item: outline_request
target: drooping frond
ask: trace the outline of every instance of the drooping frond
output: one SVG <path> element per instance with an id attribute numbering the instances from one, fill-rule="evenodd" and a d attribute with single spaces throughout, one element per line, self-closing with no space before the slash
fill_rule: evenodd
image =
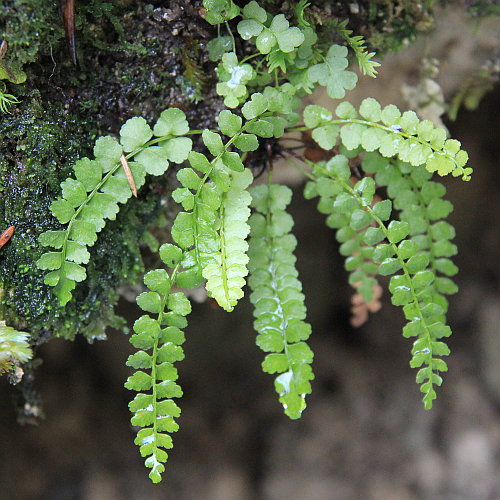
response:
<path id="1" fill-rule="evenodd" d="M 189 129 L 184 113 L 176 108 L 165 110 L 152 130 L 143 118 L 137 117 L 132 118 L 123 125 L 120 132 L 120 142 L 109 136 L 97 139 L 94 148 L 95 159 L 84 158 L 77 161 L 74 167 L 75 178 L 69 178 L 61 183 L 62 197 L 51 204 L 52 213 L 65 228 L 60 230 L 43 232 L 38 241 L 44 246 L 53 247 L 55 251 L 44 253 L 37 262 L 39 269 L 51 271 L 45 276 L 45 283 L 53 287 L 62 307 L 70 300 L 77 282 L 86 280 L 85 264 L 89 262 L 90 254 L 86 247 L 94 245 L 107 220 L 114 220 L 119 212 L 119 203 L 126 203 L 133 193 L 121 160 L 126 152 L 126 161 L 134 157 L 135 162 L 127 162 L 136 188 L 140 188 L 145 183 L 145 174 L 162 175 L 169 166 L 169 162 L 180 163 L 185 160 L 192 146 L 191 138 L 179 137 L 188 133 Z"/>
<path id="2" fill-rule="evenodd" d="M 439 373 L 447 370 L 447 366 L 442 357 L 449 354 L 449 349 L 440 339 L 451 335 L 451 329 L 446 324 L 447 302 L 443 294 L 455 293 L 456 287 L 448 277 L 438 277 L 437 272 L 449 275 L 456 273 L 456 267 L 448 258 L 457 251 L 449 239 L 454 236 L 453 228 L 444 221 L 434 222 L 448 215 L 452 208 L 451 204 L 441 199 L 445 191 L 440 184 L 429 181 L 429 174 L 423 166 L 415 167 L 399 161 L 394 162 L 372 152 L 364 158 L 363 167 L 368 174 L 354 185 L 350 183 L 351 174 L 347 158 L 341 155 L 336 156 L 325 165 L 316 164 L 312 171 L 317 180 L 309 182 L 306 188 L 306 197 L 320 196 L 321 212 L 328 213 L 327 224 L 331 227 L 338 229 L 337 234 L 347 227 L 358 231 L 359 238 L 349 240 L 349 248 L 344 248 L 343 253 L 347 256 L 346 267 L 350 267 L 351 258 L 357 259 L 360 254 L 360 241 L 364 242 L 363 255 L 377 265 L 378 275 L 391 276 L 389 287 L 394 305 L 402 306 L 408 322 L 403 331 L 404 337 L 415 337 L 410 365 L 420 369 L 417 375 L 417 383 L 421 384 L 424 404 L 428 410 L 436 396 L 434 387 L 443 383 Z M 377 184 L 398 187 L 387 191 L 391 198 L 371 205 Z M 360 272 L 359 280 L 370 285 L 370 280 Z M 393 208 L 400 210 L 398 217 Z M 370 176 L 375 174 L 375 180 Z"/>
<path id="3" fill-rule="evenodd" d="M 165 244 L 160 249 L 160 256 L 163 262 L 172 269 L 170 274 L 164 269 L 155 269 L 145 274 L 144 283 L 150 290 L 137 296 L 137 304 L 147 313 L 139 318 L 134 324 L 134 333 L 129 340 L 138 351 L 128 357 L 127 365 L 137 370 L 127 380 L 125 387 L 138 392 L 129 405 L 130 410 L 134 414 L 131 420 L 132 425 L 140 427 L 135 442 L 140 448 L 141 456 L 146 457 L 145 465 L 151 469 L 149 476 L 154 483 L 161 481 L 161 477 L 168 455 L 165 450 L 172 448 L 172 440 L 169 434 L 178 430 L 178 424 L 173 420 L 180 415 L 180 410 L 173 398 L 182 397 L 182 390 L 176 382 L 179 374 L 173 364 L 185 357 L 181 346 L 185 339 L 183 330 L 188 325 L 185 316 L 191 312 L 190 302 L 182 292 L 172 293 L 171 289 L 180 275 L 181 249 L 173 245 Z"/>
<path id="4" fill-rule="evenodd" d="M 305 396 L 311 392 L 311 381 L 314 377 L 311 366 L 313 354 L 306 342 L 311 332 L 311 326 L 305 322 L 306 312 L 302 287 L 295 264 L 296 259 L 293 253 L 297 243 L 291 232 L 293 225 L 293 219 L 285 210 L 291 199 L 291 191 L 287 186 L 271 185 L 259 185 L 251 189 L 253 207 L 255 212 L 250 219 L 251 230 L 249 267 L 250 271 L 249 284 L 252 290 L 250 299 L 254 306 L 254 326 L 258 333 L 257 343 L 262 350 L 268 353 L 262 365 L 264 372 L 278 374 L 275 380 L 275 387 L 286 414 L 293 419 L 300 418 L 302 411 L 306 408 Z"/>

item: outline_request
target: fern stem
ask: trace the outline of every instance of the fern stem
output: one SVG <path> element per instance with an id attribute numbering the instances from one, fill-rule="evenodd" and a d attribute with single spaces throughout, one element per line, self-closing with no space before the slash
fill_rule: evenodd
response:
<path id="1" fill-rule="evenodd" d="M 220 230 L 220 243 L 221 259 L 222 275 L 227 277 L 227 264 L 228 258 L 226 254 L 226 247 L 224 227 L 222 223 Z M 230 304 L 230 299 L 228 286 L 227 279 L 222 280 L 223 284 L 225 297 L 228 304 Z M 220 208 L 220 217 L 223 222 L 224 219 L 224 208 L 223 203 Z"/>
<path id="2" fill-rule="evenodd" d="M 235 39 L 229 24 L 226 20 L 225 23 L 225 24 L 232 41 L 232 45 L 233 51 L 236 55 L 236 48 Z"/>
<path id="3" fill-rule="evenodd" d="M 315 175 L 301 167 L 295 159 L 294 160 L 290 154 L 286 159 L 286 161 L 300 172 L 305 176 L 314 181 L 317 181 L 318 179 Z"/>
<path id="4" fill-rule="evenodd" d="M 256 53 L 251 55 L 250 55 L 246 57 L 240 61 L 240 64 L 242 64 L 256 57 L 258 57 L 262 55 L 263 54 L 257 53 Z"/>

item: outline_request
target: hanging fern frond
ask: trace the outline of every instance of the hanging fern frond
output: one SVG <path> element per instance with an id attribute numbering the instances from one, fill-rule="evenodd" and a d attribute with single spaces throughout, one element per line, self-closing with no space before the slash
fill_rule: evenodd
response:
<path id="1" fill-rule="evenodd" d="M 413 345 L 410 367 L 420 368 L 416 378 L 424 394 L 423 401 L 426 409 L 431 408 L 436 395 L 434 386 L 443 383 L 439 373 L 447 370 L 447 365 L 441 357 L 449 354 L 449 348 L 439 339 L 451 335 L 451 329 L 446 324 L 446 301 L 441 293 L 454 293 L 455 287 L 448 278 L 443 282 L 436 280 L 435 269 L 430 265 L 431 255 L 445 259 L 454 253 L 454 246 L 448 240 L 454 233 L 448 223 L 431 225 L 430 221 L 447 216 L 452 205 L 440 199 L 444 190 L 435 188 L 436 183 L 428 182 L 428 172 L 422 167 L 418 168 L 398 162 L 399 168 L 391 168 L 391 162 L 374 153 L 363 163 L 368 171 L 388 180 L 394 186 L 403 171 L 410 173 L 415 181 L 415 188 L 420 194 L 421 207 L 425 210 L 426 216 L 418 228 L 408 220 L 403 209 L 399 219 L 395 218 L 391 200 L 386 200 L 376 203 L 371 207 L 376 185 L 372 177 L 365 177 L 351 187 L 350 170 L 346 156 L 338 155 L 324 165 L 315 164 L 313 170 L 316 181 L 309 182 L 306 188 L 306 198 L 320 195 L 322 211 L 326 213 L 326 207 L 330 207 L 327 225 L 338 228 L 338 219 L 342 218 L 351 228 L 356 227 L 371 250 L 364 250 L 378 266 L 378 274 L 391 277 L 389 288 L 394 305 L 402 306 L 408 322 L 403 331 L 405 337 L 417 337 Z M 450 272 L 454 272 L 454 265 L 448 260 L 439 265 Z M 349 253 L 356 255 L 359 248 L 354 244 Z M 363 224 L 359 223 L 362 211 L 366 215 Z M 373 227 L 370 221 L 375 221 L 378 227 Z M 325 178 L 333 182 L 325 184 Z M 406 190 L 398 188 L 398 193 Z M 410 184 L 409 192 L 413 192 Z"/>
<path id="2" fill-rule="evenodd" d="M 133 193 L 121 160 L 123 153 L 127 161 L 134 157 L 134 162 L 127 162 L 136 188 L 140 188 L 144 184 L 146 173 L 153 175 L 162 175 L 169 166 L 169 162 L 183 163 L 192 147 L 192 140 L 186 137 L 177 137 L 187 134 L 189 130 L 185 115 L 180 109 L 172 108 L 163 112 L 152 130 L 143 118 L 135 117 L 127 121 L 120 130 L 120 142 L 108 136 L 99 138 L 94 145 L 95 160 L 84 158 L 77 161 L 74 167 L 75 179 L 69 178 L 61 183 L 62 197 L 51 204 L 51 211 L 61 224 L 68 226 L 64 229 L 44 232 L 39 237 L 40 245 L 52 247 L 57 251 L 44 253 L 36 263 L 39 269 L 51 271 L 45 276 L 44 282 L 54 288 L 54 292 L 63 307 L 71 299 L 76 283 L 86 280 L 86 272 L 83 265 L 89 263 L 90 255 L 86 247 L 94 245 L 97 239 L 97 233 L 101 231 L 108 220 L 114 220 L 119 212 L 119 203 L 126 203 Z"/>
<path id="3" fill-rule="evenodd" d="M 389 161 L 375 153 L 368 153 L 363 157 L 362 166 L 365 172 L 374 174 L 377 185 L 387 187 L 387 191 L 394 201 L 394 208 L 400 211 L 399 218 L 409 224 L 411 241 L 415 243 L 418 249 L 418 258 L 411 263 L 420 262 L 425 267 L 429 267 L 435 277 L 433 284 L 433 300 L 440 305 L 446 314 L 448 307 L 446 296 L 458 292 L 458 287 L 450 278 L 458 273 L 458 268 L 449 258 L 457 254 L 457 246 L 450 241 L 455 237 L 455 229 L 445 220 L 454 208 L 450 201 L 441 199 L 446 192 L 446 187 L 437 182 L 431 181 L 432 174 L 421 168 L 415 168 L 400 161 Z"/>
<path id="4" fill-rule="evenodd" d="M 161 477 L 168 455 L 165 449 L 172 449 L 172 440 L 169 434 L 178 430 L 178 424 L 173 420 L 180 415 L 180 409 L 172 398 L 182 397 L 182 390 L 176 382 L 179 374 L 173 364 L 185 357 L 181 346 L 185 339 L 182 329 L 187 326 L 186 316 L 191 312 L 191 304 L 183 293 L 171 293 L 171 289 L 178 279 L 182 253 L 181 249 L 173 245 L 165 244 L 160 248 L 160 258 L 172 270 L 170 276 L 165 269 L 155 269 L 145 275 L 144 282 L 150 291 L 140 294 L 137 298 L 137 302 L 141 309 L 156 316 L 145 314 L 134 323 L 135 334 L 130 337 L 131 344 L 139 350 L 128 358 L 127 365 L 137 370 L 127 380 L 124 387 L 139 392 L 128 406 L 134 414 L 131 420 L 132 425 L 140 427 L 135 442 L 140 448 L 141 456 L 146 457 L 145 465 L 151 469 L 149 476 L 154 483 L 161 481 Z"/>
<path id="5" fill-rule="evenodd" d="M 6 326 L 4 322 L 0 322 L 0 375 L 10 369 L 14 363 L 25 363 L 32 358 L 33 354 L 28 342 L 29 337 L 28 333 L 15 330 L 13 327 Z"/>
<path id="6" fill-rule="evenodd" d="M 219 212 L 220 217 L 219 240 L 219 250 L 212 257 L 213 261 L 203 269 L 203 277 L 207 280 L 206 287 L 208 294 L 216 300 L 218 304 L 227 311 L 232 311 L 239 299 L 243 297 L 243 288 L 246 282 L 245 278 L 248 273 L 246 265 L 248 261 L 248 244 L 245 240 L 249 232 L 250 228 L 246 222 L 250 216 L 250 207 L 251 197 L 247 190 L 253 179 L 253 174 L 247 169 L 242 172 L 231 172 L 231 188 L 226 192 L 222 194 Z"/>
<path id="7" fill-rule="evenodd" d="M 250 214 L 248 207 L 251 198 L 245 190 L 252 181 L 252 173 L 245 169 L 239 154 L 228 150 L 233 145 L 244 151 L 250 151 L 257 148 L 258 144 L 255 133 L 259 135 L 270 126 L 272 135 L 275 126 L 261 117 L 269 107 L 268 99 L 258 92 L 242 107 L 242 114 L 247 121 L 243 124 L 242 118 L 226 110 L 220 113 L 219 124 L 222 133 L 230 138 L 225 145 L 220 134 L 206 129 L 202 135 L 203 142 L 214 158 L 210 161 L 205 154 L 191 152 L 188 158 L 192 168 L 181 169 L 176 176 L 183 187 L 174 191 L 173 196 L 174 200 L 182 204 L 184 210 L 177 215 L 172 228 L 172 238 L 187 253 L 182 265 L 202 279 L 207 279 L 206 290 L 226 311 L 231 311 L 243 294 L 242 289 L 245 283 L 247 255 L 247 245 L 244 240 L 249 230 L 246 221 Z"/>
<path id="8" fill-rule="evenodd" d="M 359 147 L 368 152 L 379 151 L 382 156 L 389 158 L 396 156 L 403 162 L 407 162 L 414 166 L 424 165 L 429 172 L 436 172 L 442 176 L 452 173 L 453 177 L 462 176 L 463 180 L 469 180 L 472 168 L 464 168 L 468 160 L 468 154 L 460 148 L 460 142 L 453 139 L 446 139 L 446 130 L 436 127 L 428 120 L 421 121 L 414 111 L 407 111 L 402 114 L 396 106 L 390 104 L 383 109 L 374 98 L 363 99 L 359 112 L 362 118 L 358 118 L 358 112 L 347 100 L 338 105 L 335 112 L 339 119 L 333 119 L 331 112 L 321 106 L 311 105 L 304 110 L 304 122 L 307 128 L 312 129 L 312 137 L 324 150 L 331 150 L 337 143 L 338 137 L 347 150 L 354 150 Z"/>
<path id="9" fill-rule="evenodd" d="M 311 366 L 314 354 L 305 342 L 311 333 L 311 326 L 304 321 L 306 313 L 302 288 L 295 265 L 296 258 L 293 253 L 297 243 L 291 232 L 293 220 L 285 210 L 291 199 L 291 191 L 288 187 L 270 184 L 257 186 L 251 189 L 252 207 L 257 211 L 250 218 L 251 234 L 250 232 L 249 267 L 250 272 L 249 283 L 252 290 L 250 299 L 254 306 L 254 326 L 258 333 L 257 343 L 264 352 L 268 352 L 262 366 L 265 372 L 278 374 L 274 384 L 286 414 L 293 419 L 300 418 L 302 411 L 306 408 L 305 396 L 311 392 L 311 381 L 314 377 Z"/>

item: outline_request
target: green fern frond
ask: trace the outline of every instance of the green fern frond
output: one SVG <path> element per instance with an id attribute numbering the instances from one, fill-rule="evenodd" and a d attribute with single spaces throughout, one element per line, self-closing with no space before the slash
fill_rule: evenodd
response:
<path id="1" fill-rule="evenodd" d="M 262 365 L 265 372 L 278 374 L 274 384 L 286 414 L 293 419 L 300 418 L 302 411 L 306 408 L 305 396 L 311 392 L 311 381 L 314 377 L 311 367 L 313 353 L 305 342 L 311 333 L 311 326 L 305 322 L 306 310 L 302 288 L 295 265 L 296 258 L 293 254 L 297 241 L 291 233 L 293 222 L 291 216 L 284 211 L 291 199 L 291 190 L 287 187 L 270 184 L 257 186 L 251 189 L 252 205 L 256 211 L 250 218 L 251 233 L 250 240 L 249 284 L 252 290 L 250 299 L 254 306 L 254 326 L 258 333 L 257 343 L 262 350 L 268 353 Z"/>
<path id="2" fill-rule="evenodd" d="M 56 251 L 44 253 L 36 263 L 39 269 L 51 271 L 45 276 L 44 283 L 53 287 L 62 307 L 71 299 L 76 283 L 86 280 L 86 272 L 83 265 L 89 263 L 90 255 L 86 247 L 93 246 L 97 239 L 97 233 L 103 229 L 107 220 L 114 220 L 119 212 L 119 203 L 124 204 L 132 195 L 132 190 L 120 159 L 126 152 L 126 160 L 135 159 L 129 166 L 137 189 L 144 185 L 146 173 L 153 175 L 162 175 L 169 166 L 169 162 L 183 163 L 192 147 L 191 139 L 182 136 L 188 133 L 189 129 L 184 113 L 180 109 L 172 108 L 163 112 L 152 130 L 143 118 L 135 117 L 127 121 L 120 130 L 120 142 L 108 136 L 97 139 L 94 148 L 95 160 L 84 158 L 77 161 L 74 167 L 75 179 L 69 178 L 61 183 L 63 197 L 51 203 L 51 211 L 61 224 L 68 227 L 55 231 L 46 231 L 40 235 L 39 241 L 42 246 L 53 247 Z"/>
<path id="3" fill-rule="evenodd" d="M 202 135 L 203 142 L 213 157 L 211 161 L 203 153 L 191 152 L 188 158 L 192 168 L 181 169 L 176 176 L 183 187 L 174 191 L 173 196 L 174 200 L 183 205 L 184 210 L 177 215 L 172 228 L 172 238 L 186 253 L 183 266 L 199 277 L 207 279 L 207 292 L 216 299 L 220 306 L 230 311 L 243 294 L 244 278 L 247 274 L 245 265 L 247 261 L 246 252 L 247 247 L 244 240 L 248 233 L 247 221 L 249 214 L 248 206 L 250 198 L 245 190 L 252 180 L 251 172 L 245 169 L 239 154 L 228 149 L 233 145 L 244 151 L 249 151 L 258 147 L 256 134 L 261 134 L 271 126 L 271 136 L 276 126 L 262 117 L 270 107 L 267 98 L 259 93 L 254 93 L 242 109 L 243 116 L 247 121 L 227 110 L 220 113 L 219 122 L 221 133 L 228 136 L 229 140 L 224 144 L 220 134 L 206 129 Z"/>
<path id="4" fill-rule="evenodd" d="M 137 303 L 145 312 L 157 315 L 144 314 L 134 324 L 135 334 L 130 337 L 131 344 L 139 350 L 128 358 L 127 365 L 137 370 L 127 380 L 125 387 L 138 393 L 128 406 L 133 414 L 131 421 L 132 425 L 140 427 L 135 442 L 140 448 L 141 457 L 146 457 L 145 465 L 151 469 L 149 476 L 154 483 L 161 481 L 161 474 L 165 471 L 164 464 L 169 456 L 165 450 L 172 448 L 172 440 L 169 434 L 178 430 L 178 424 L 173 420 L 180 415 L 180 409 L 172 399 L 182 397 L 182 390 L 176 382 L 179 373 L 172 363 L 184 359 L 184 352 L 181 346 L 185 339 L 182 329 L 187 326 L 186 316 L 191 312 L 190 302 L 182 292 L 171 293 L 171 288 L 178 280 L 182 255 L 181 249 L 173 245 L 165 244 L 160 248 L 160 256 L 163 262 L 172 269 L 170 276 L 165 269 L 155 269 L 145 274 L 144 281 L 149 290 L 137 296 Z"/>
<path id="5" fill-rule="evenodd" d="M 210 296 L 214 298 L 221 307 L 227 311 L 232 311 L 239 299 L 243 297 L 243 288 L 245 284 L 245 278 L 248 273 L 246 265 L 248 261 L 247 251 L 249 246 L 245 239 L 249 232 L 250 228 L 246 222 L 250 216 L 250 206 L 251 197 L 246 189 L 253 181 L 253 174 L 248 169 L 241 172 L 231 172 L 231 188 L 221 196 L 221 204 L 219 208 L 220 219 L 219 240 L 219 250 L 212 257 L 213 261 L 203 269 L 203 277 L 207 280 L 206 289 Z"/>
<path id="6" fill-rule="evenodd" d="M 376 68 L 380 66 L 380 63 L 372 60 L 376 54 L 373 52 L 368 52 L 365 45 L 365 41 L 362 36 L 352 36 L 353 31 L 346 28 L 348 20 L 341 21 L 335 19 L 333 26 L 337 33 L 344 38 L 355 53 L 360 70 L 365 75 L 375 78 L 377 74 L 377 70 Z"/>
<path id="7" fill-rule="evenodd" d="M 441 385 L 442 379 L 439 373 L 447 370 L 447 366 L 442 357 L 449 354 L 449 348 L 439 339 L 451 335 L 451 329 L 446 324 L 447 302 L 443 294 L 456 292 L 456 286 L 447 278 L 437 278 L 438 266 L 450 274 L 454 274 L 456 267 L 448 259 L 457 249 L 448 241 L 455 234 L 450 225 L 441 221 L 434 224 L 430 222 L 447 216 L 451 210 L 451 204 L 442 200 L 443 190 L 436 187 L 442 185 L 429 181 L 429 173 L 421 166 L 417 168 L 401 162 L 394 163 L 372 152 L 364 159 L 363 166 L 369 174 L 375 174 L 375 180 L 370 176 L 364 177 L 353 186 L 350 182 L 351 173 L 346 156 L 338 155 L 324 165 L 315 164 L 313 170 L 316 180 L 309 183 L 306 188 L 306 197 L 320 196 L 320 211 L 328 213 L 327 224 L 331 227 L 338 228 L 347 224 L 352 229 L 359 231 L 365 244 L 364 254 L 378 265 L 378 274 L 391 277 L 389 287 L 394 305 L 402 306 L 408 323 L 403 330 L 404 337 L 417 337 L 413 345 L 410 367 L 420 368 L 416 378 L 421 387 L 425 408 L 430 409 L 436 396 L 435 387 Z M 398 186 L 394 202 L 395 207 L 400 209 L 399 219 L 394 213 L 390 200 L 381 201 L 372 205 L 376 182 L 381 185 Z M 352 245 L 343 252 L 355 257 L 359 251 L 359 245 Z M 409 215 L 407 207 L 416 201 L 417 209 Z M 393 197 L 394 193 L 389 187 L 388 195 Z"/>
<path id="8" fill-rule="evenodd" d="M 396 106 L 390 104 L 383 109 L 373 97 L 362 100 L 359 111 L 362 118 L 358 118 L 358 112 L 347 100 L 338 105 L 335 112 L 339 119 L 333 119 L 331 111 L 316 105 L 307 106 L 304 112 L 304 121 L 307 128 L 312 129 L 312 137 L 324 150 L 331 150 L 337 143 L 338 137 L 347 150 L 355 150 L 359 147 L 368 152 L 379 151 L 382 156 L 390 158 L 397 156 L 401 161 L 409 163 L 413 166 L 424 165 L 429 172 L 436 172 L 442 176 L 452 173 L 453 177 L 462 176 L 463 180 L 470 180 L 471 168 L 464 168 L 468 160 L 468 154 L 460 148 L 460 142 L 453 139 L 446 139 L 446 130 L 436 127 L 428 120 L 421 121 L 414 111 L 407 111 L 402 114 Z"/>

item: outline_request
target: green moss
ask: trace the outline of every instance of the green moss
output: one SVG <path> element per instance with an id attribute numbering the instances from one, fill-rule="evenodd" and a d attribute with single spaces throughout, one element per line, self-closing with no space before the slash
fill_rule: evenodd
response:
<path id="1" fill-rule="evenodd" d="M 28 2 L 20 0 L 7 0 L 2 3 L 2 13 L 0 17 L 0 37 L 8 42 L 9 48 L 5 57 L 10 66 L 20 69 L 26 64 L 35 61 L 40 50 L 48 54 L 64 37 L 64 31 L 60 26 L 60 20 L 56 0 L 32 0 Z"/>

